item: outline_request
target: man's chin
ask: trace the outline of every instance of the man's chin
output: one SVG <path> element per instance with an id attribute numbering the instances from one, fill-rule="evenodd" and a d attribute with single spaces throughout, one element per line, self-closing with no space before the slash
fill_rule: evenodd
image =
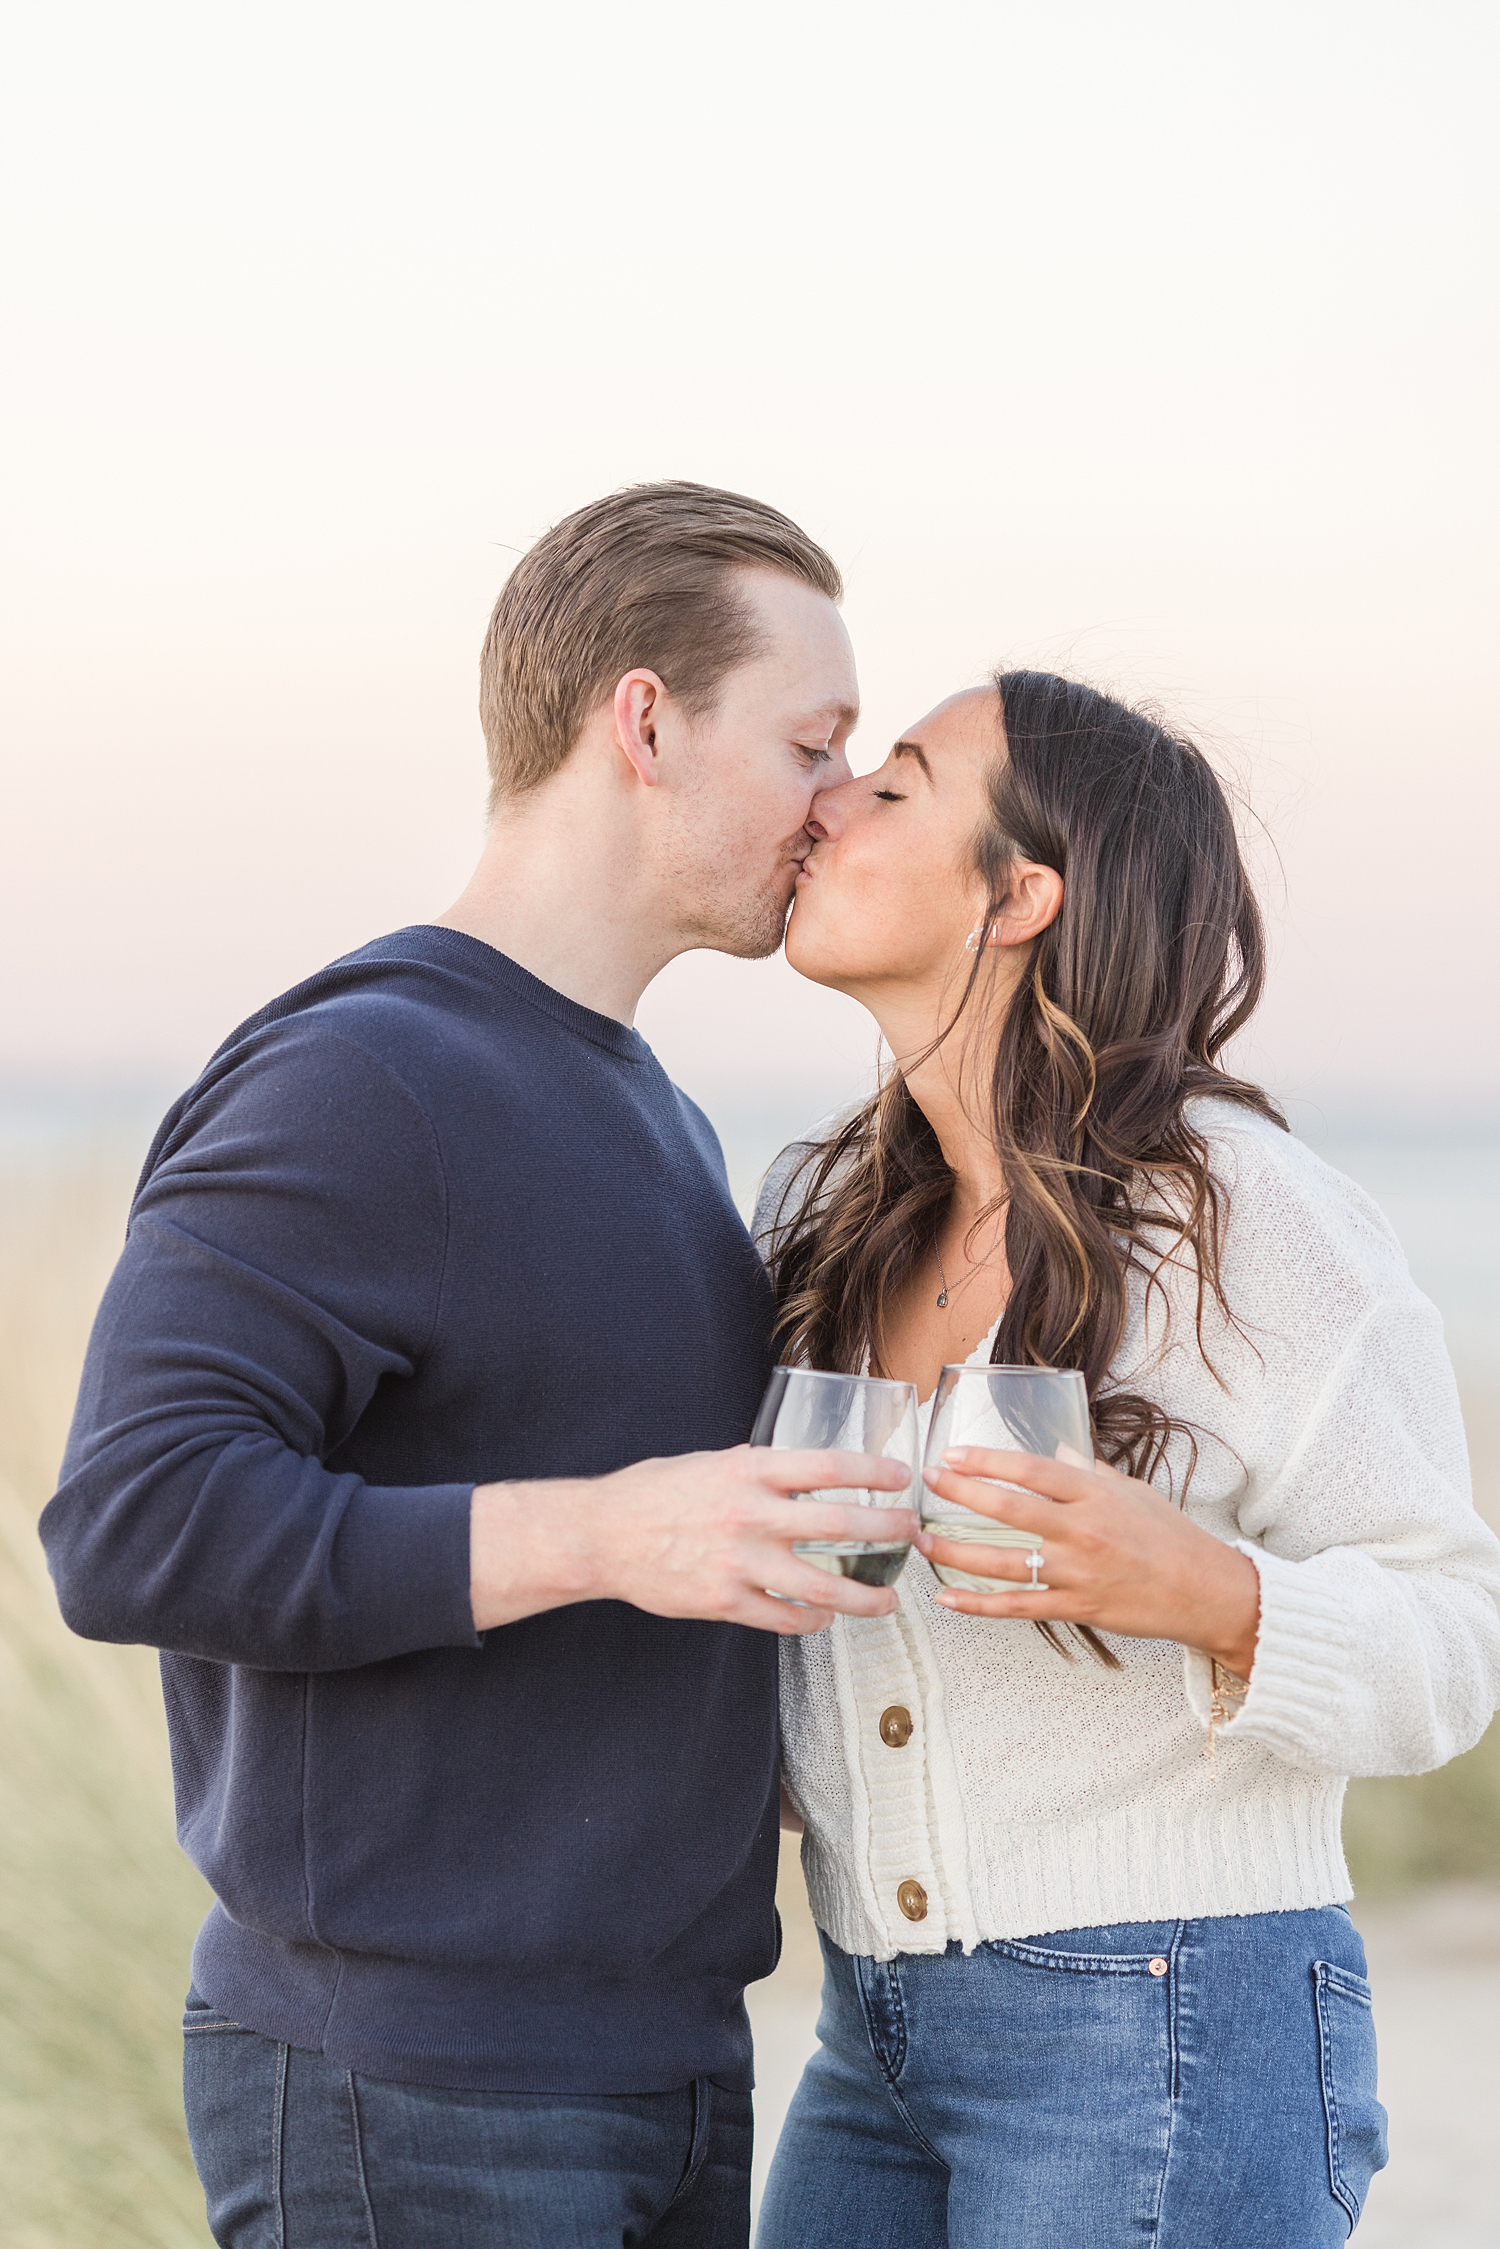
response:
<path id="1" fill-rule="evenodd" d="M 764 959 L 778 952 L 783 942 L 791 901 L 789 893 L 745 902 L 740 913 L 732 918 L 722 912 L 702 917 L 693 936 L 694 945 L 744 959 Z"/>
<path id="2" fill-rule="evenodd" d="M 715 942 L 715 948 L 735 957 L 745 959 L 762 959 L 770 957 L 782 948 L 787 922 L 787 910 L 779 904 L 764 915 L 732 932 L 727 932 Z"/>

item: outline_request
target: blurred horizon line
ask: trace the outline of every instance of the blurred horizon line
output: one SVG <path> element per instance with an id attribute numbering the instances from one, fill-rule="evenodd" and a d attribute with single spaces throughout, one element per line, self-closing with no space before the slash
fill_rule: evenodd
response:
<path id="1" fill-rule="evenodd" d="M 208 1059 L 195 1068 L 175 1069 L 163 1062 L 100 1069 L 0 1067 L 0 1155 L 10 1141 L 55 1129 L 67 1138 L 110 1137 L 158 1118 L 194 1083 Z M 1321 1140 L 1375 1139 L 1442 1144 L 1500 1139 L 1500 1098 L 1486 1088 L 1463 1088 L 1438 1097 L 1431 1089 L 1401 1091 L 1349 1082 L 1291 1088 L 1269 1084 L 1268 1089 L 1284 1108 L 1294 1134 L 1316 1145 Z M 876 1083 L 874 1071 L 727 1069 L 717 1065 L 694 1073 L 675 1068 L 673 1081 L 705 1110 L 721 1109 L 741 1119 L 797 1118 L 809 1124 L 863 1096 Z"/>

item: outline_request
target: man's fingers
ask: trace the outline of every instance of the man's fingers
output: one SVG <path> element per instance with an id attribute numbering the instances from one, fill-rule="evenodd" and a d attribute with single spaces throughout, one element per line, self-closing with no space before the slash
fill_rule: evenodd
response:
<path id="1" fill-rule="evenodd" d="M 746 1587 L 733 1615 L 727 1621 L 753 1624 L 785 1633 L 807 1634 L 823 1629 L 837 1613 L 870 1616 L 891 1613 L 897 1602 L 889 1589 L 867 1587 L 812 1569 L 794 1565 L 790 1571 L 783 1564 L 778 1570 L 778 1584 L 765 1590 Z"/>
<path id="2" fill-rule="evenodd" d="M 770 1590 L 792 1601 L 808 1603 L 849 1615 L 871 1617 L 893 1613 L 898 1604 L 894 1589 L 867 1585 L 822 1570 L 794 1554 L 786 1560 L 777 1560 Z"/>
<path id="3" fill-rule="evenodd" d="M 751 1456 L 758 1479 L 774 1489 L 790 1492 L 838 1488 L 902 1491 L 911 1483 L 909 1466 L 886 1456 L 834 1450 L 781 1450 L 773 1448 L 755 1448 Z"/>
<path id="4" fill-rule="evenodd" d="M 747 1589 L 740 1609 L 729 1621 L 769 1630 L 785 1636 L 807 1635 L 823 1629 L 832 1621 L 833 1613 L 830 1609 L 776 1598 L 767 1593 Z"/>
<path id="5" fill-rule="evenodd" d="M 910 1543 L 918 1526 L 916 1514 L 908 1508 L 879 1508 L 820 1501 L 770 1503 L 762 1529 L 774 1538 L 878 1544 Z"/>

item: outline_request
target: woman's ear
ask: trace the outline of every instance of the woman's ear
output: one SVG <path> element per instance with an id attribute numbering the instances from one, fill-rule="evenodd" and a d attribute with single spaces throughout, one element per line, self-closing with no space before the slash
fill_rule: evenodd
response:
<path id="1" fill-rule="evenodd" d="M 987 943 L 998 946 L 1018 946 L 1030 943 L 1050 926 L 1062 908 L 1065 887 L 1061 874 L 1043 863 L 1020 861 L 1013 866 L 1008 896 L 992 922 Z"/>

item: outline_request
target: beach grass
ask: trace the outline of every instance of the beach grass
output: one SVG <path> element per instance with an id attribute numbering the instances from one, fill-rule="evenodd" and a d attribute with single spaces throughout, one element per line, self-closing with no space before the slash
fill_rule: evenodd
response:
<path id="1" fill-rule="evenodd" d="M 162 2249 L 202 2249 L 209 2239 L 181 2118 L 178 2025 L 193 1934 L 205 1908 L 204 1885 L 175 1845 L 155 1661 L 148 1651 L 84 1646 L 48 1614 L 49 1588 L 35 1558 L 34 1506 L 0 1486 L 0 1705 L 5 1713 L 0 1775 L 0 2177 L 4 2180 L 0 2236 L 12 2249 L 115 2243 Z"/>
<path id="2" fill-rule="evenodd" d="M 34 1532 L 62 1446 L 90 1318 L 120 1242 L 130 1174 L 101 1158 L 67 1173 L 30 1170 L 0 1180 L 0 2058 L 0 2241 L 21 2249 L 211 2249 L 181 2119 L 179 2022 L 193 1934 L 207 1902 L 205 1887 L 176 1846 L 155 1658 L 148 1652 L 78 1642 L 59 1620 Z M 1351 1791 L 1347 1834 L 1360 1890 L 1375 1895 L 1446 1878 L 1500 1876 L 1500 1732 L 1442 1772 L 1416 1780 L 1360 1782 Z M 1470 1401 L 1477 1469 L 1492 1521 L 1497 1499 L 1497 1422 L 1490 1400 Z"/>
<path id="3" fill-rule="evenodd" d="M 206 1906 L 206 1887 L 176 1845 L 156 1660 L 150 1651 L 80 1643 L 58 1617 L 34 1528 L 52 1482 L 91 1313 L 118 1245 L 129 1178 L 104 1165 L 70 1178 L 25 1175 L 0 1181 L 0 2025 L 0 2238 L 12 2249 L 212 2249 L 181 2116 L 179 2027 L 193 1934 Z"/>

